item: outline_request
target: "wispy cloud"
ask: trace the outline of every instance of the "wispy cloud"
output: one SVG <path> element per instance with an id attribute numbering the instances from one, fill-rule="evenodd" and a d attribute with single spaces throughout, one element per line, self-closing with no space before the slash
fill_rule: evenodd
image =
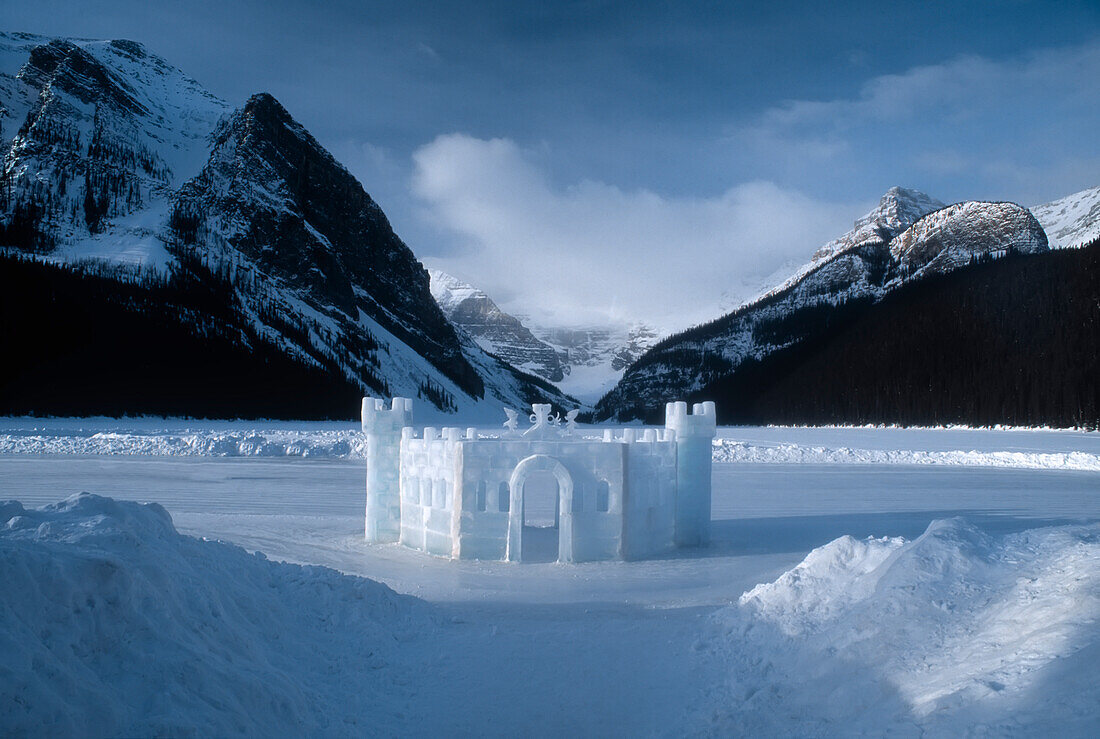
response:
<path id="1" fill-rule="evenodd" d="M 875 76 L 864 83 L 855 97 L 826 100 L 790 100 L 769 108 L 728 132 L 731 144 L 748 150 L 752 159 L 772 162 L 777 175 L 808 174 L 826 167 L 840 168 L 856 178 L 874 171 L 888 161 L 900 178 L 912 179 L 911 173 L 926 173 L 930 178 L 969 175 L 968 182 L 987 180 L 990 191 L 965 193 L 969 197 L 1040 197 L 1095 184 L 1095 176 L 1077 183 L 1058 179 L 1073 168 L 1072 160 L 1095 158 L 1094 150 L 1081 150 L 1080 142 L 1092 140 L 1085 133 L 1100 122 L 1100 95 L 1095 94 L 1100 73 L 1100 41 L 1068 48 L 1045 50 L 1010 59 L 994 60 L 977 56 L 961 56 L 941 64 L 914 67 L 902 73 Z M 1027 173 L 1019 178 L 999 179 L 1005 171 Z"/>
<path id="2" fill-rule="evenodd" d="M 559 188 L 534 161 L 535 157 L 508 139 L 485 140 L 459 134 L 441 136 L 415 153 L 414 191 L 439 227 L 462 238 L 467 247 L 460 257 L 429 261 L 479 285 L 503 302 L 555 323 L 644 320 L 669 329 L 714 316 L 722 296 L 745 294 L 788 261 L 806 259 L 818 245 L 848 228 L 859 205 L 821 202 L 763 180 L 741 184 L 711 198 L 672 198 L 645 189 L 627 190 L 590 179 Z"/>

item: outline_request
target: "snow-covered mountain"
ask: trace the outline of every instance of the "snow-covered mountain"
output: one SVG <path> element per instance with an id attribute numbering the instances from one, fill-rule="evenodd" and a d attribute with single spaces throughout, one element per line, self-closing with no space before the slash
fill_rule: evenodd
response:
<path id="1" fill-rule="evenodd" d="M 553 382 L 565 392 L 585 402 L 594 403 L 616 383 L 627 367 L 658 340 L 657 333 L 644 324 L 617 326 L 551 327 L 528 323 L 501 310 L 485 292 L 440 270 L 430 270 L 432 294 L 448 318 L 485 350 L 506 360 L 515 367 Z"/>
<path id="2" fill-rule="evenodd" d="M 659 340 L 658 334 L 643 322 L 628 325 L 556 327 L 533 326 L 532 331 L 541 339 L 555 348 L 567 376 L 557 385 L 564 391 L 586 402 L 593 404 L 615 385 L 629 366 Z"/>
<path id="3" fill-rule="evenodd" d="M 883 196 L 878 208 L 857 221 L 850 233 L 822 247 L 811 262 L 783 285 L 756 301 L 710 323 L 663 340 L 640 358 L 597 406 L 596 417 L 626 420 L 639 417 L 669 400 L 683 398 L 736 370 L 745 360 L 759 360 L 776 351 L 802 341 L 827 324 L 830 310 L 843 302 L 858 299 L 879 300 L 889 292 L 920 277 L 949 272 L 978 258 L 1012 252 L 1031 253 L 1048 250 L 1046 234 L 1028 210 L 1011 203 L 966 202 L 940 208 L 938 201 L 916 191 L 894 187 Z"/>
<path id="4" fill-rule="evenodd" d="M 853 229 L 842 236 L 827 243 L 814 252 L 810 261 L 794 271 L 792 275 L 777 286 L 767 290 L 761 297 L 765 297 L 782 292 L 801 281 L 805 276 L 838 255 L 862 244 L 870 242 L 888 241 L 927 214 L 945 207 L 944 203 L 919 191 L 896 186 L 889 189 L 881 198 L 878 206 L 854 222 Z"/>
<path id="5" fill-rule="evenodd" d="M 169 198 L 178 186 L 199 172 L 209 153 L 211 135 L 218 122 L 231 111 L 228 105 L 135 42 L 52 39 L 21 33 L 0 33 L 0 141 L 3 148 L 3 185 L 0 189 L 0 210 L 5 245 L 21 247 L 62 260 L 97 258 L 133 264 L 162 265 L 170 258 L 158 233 L 166 218 Z"/>
<path id="6" fill-rule="evenodd" d="M 356 181 L 272 96 L 259 93 L 236 110 L 135 42 L 51 39 L 24 34 L 0 34 L 0 135 L 4 158 L 0 197 L 0 245 L 49 261 L 72 263 L 93 259 L 116 265 L 137 265 L 163 273 L 212 274 L 227 282 L 258 337 L 306 365 L 325 368 L 369 394 L 416 396 L 442 412 L 495 413 L 502 404 L 519 407 L 538 400 L 571 404 L 556 388 L 527 376 L 459 336 L 431 297 L 427 272 L 392 229 L 384 213 Z"/>
<path id="7" fill-rule="evenodd" d="M 539 376 L 556 383 L 561 381 L 565 375 L 557 353 L 554 348 L 536 338 L 520 320 L 502 311 L 490 297 L 482 291 L 440 270 L 429 270 L 432 295 L 449 320 L 459 328 L 469 334 L 480 347 L 500 357 L 519 369 Z"/>
<path id="8" fill-rule="evenodd" d="M 1054 201 L 1034 206 L 1030 210 L 1042 226 L 1047 235 L 1051 248 L 1066 248 L 1083 246 L 1100 236 L 1100 186 L 1081 191 Z"/>

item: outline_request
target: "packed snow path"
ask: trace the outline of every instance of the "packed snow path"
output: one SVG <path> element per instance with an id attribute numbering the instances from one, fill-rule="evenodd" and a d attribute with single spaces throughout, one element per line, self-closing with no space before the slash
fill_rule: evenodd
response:
<path id="1" fill-rule="evenodd" d="M 1052 725 L 1068 735 L 1093 733 L 1100 724 L 1097 687 L 1083 668 L 1098 651 L 1096 527 L 1100 517 L 1100 478 L 1095 472 L 958 465 L 716 464 L 714 547 L 655 561 L 577 565 L 450 562 L 395 547 L 362 544 L 363 462 L 343 459 L 0 456 L 0 498 L 16 498 L 28 506 L 52 503 L 78 490 L 162 503 L 183 533 L 230 541 L 278 560 L 319 564 L 371 578 L 429 601 L 434 617 L 412 624 L 418 638 L 403 644 L 383 703 L 367 703 L 381 733 L 399 724 L 412 734 L 449 733 L 608 735 L 764 732 L 835 733 L 843 727 L 866 731 L 925 728 L 953 733 L 980 719 L 998 734 Z M 910 624 L 915 631 L 955 625 L 993 642 L 1006 634 L 981 627 L 983 616 L 1004 617 L 1008 611 L 984 611 L 969 593 L 991 602 L 1028 596 L 1037 608 L 1076 603 L 1077 609 L 1052 625 L 1059 639 L 1035 642 L 1024 664 L 1011 652 L 988 652 L 1006 665 L 1011 681 L 992 668 L 970 673 L 954 668 L 971 660 L 950 638 L 932 644 L 936 673 L 949 692 L 931 701 L 912 692 L 915 645 L 847 628 L 893 607 L 893 627 Z M 859 594 L 890 544 L 842 548 L 871 536 L 905 537 L 913 553 L 889 570 L 894 581 L 918 570 L 921 552 L 968 564 L 919 592 L 922 600 L 859 598 L 825 604 L 821 595 L 845 589 Z M 1045 432 L 965 432 L 980 452 L 1091 453 L 1094 437 Z M 891 434 L 869 430 L 759 430 L 751 433 L 760 447 L 802 439 L 807 447 L 890 449 Z M 828 681 L 851 680 L 855 689 L 873 696 L 868 711 L 839 710 L 818 695 Z M 807 560 L 814 585 L 785 607 L 793 570 L 815 546 L 825 548 Z M 968 449 L 946 432 L 924 432 L 923 452 Z M 960 619 L 937 620 L 922 607 L 930 594 Z M 924 534 L 932 520 L 959 516 L 966 522 Z M 774 583 L 768 597 L 738 602 L 759 583 Z M 803 619 L 795 605 L 807 598 L 821 607 Z M 846 643 L 859 647 L 848 661 L 838 659 L 836 649 Z M 1035 586 L 1015 585 L 1015 570 L 1022 567 Z M 1011 537 L 1022 535 L 1044 559 Z M 1021 533 L 1054 525 L 1053 533 Z M 776 634 L 792 622 L 802 630 Z M 869 671 L 861 660 L 886 666 Z M 1006 567 L 1005 551 L 1018 562 Z"/>

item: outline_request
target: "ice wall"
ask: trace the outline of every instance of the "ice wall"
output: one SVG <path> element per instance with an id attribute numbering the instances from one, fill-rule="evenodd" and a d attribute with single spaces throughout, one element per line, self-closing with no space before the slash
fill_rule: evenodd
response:
<path id="1" fill-rule="evenodd" d="M 714 402 L 695 403 L 689 415 L 686 402 L 667 403 L 666 408 L 666 428 L 675 432 L 677 444 L 677 474 L 676 531 L 675 542 L 677 546 L 704 546 L 710 541 L 712 441 L 716 435 L 716 414 Z"/>
<path id="2" fill-rule="evenodd" d="M 515 476 L 520 463 L 532 457 L 545 458 L 548 462 L 529 465 L 532 471 L 545 471 L 560 463 L 569 479 L 569 485 L 559 485 L 560 505 L 558 557 L 562 562 L 613 559 L 623 556 L 623 505 L 625 481 L 623 445 L 599 441 L 565 440 L 481 439 L 461 442 L 457 465 L 461 471 L 462 493 L 456 521 L 455 558 L 468 559 L 521 560 L 522 515 L 517 507 L 523 483 L 523 469 Z"/>
<path id="3" fill-rule="evenodd" d="M 665 552 L 674 547 L 675 535 L 678 461 L 674 433 L 668 430 L 648 429 L 638 436 L 633 429 L 624 429 L 623 434 L 627 464 L 627 482 L 623 516 L 624 547 L 622 556 L 626 559 L 641 559 Z"/>
<path id="4" fill-rule="evenodd" d="M 400 445 L 401 459 L 400 482 L 402 514 L 400 524 L 400 542 L 405 546 L 441 556 L 454 557 L 454 519 L 460 509 L 460 501 L 455 498 L 456 481 L 460 476 L 457 463 L 460 454 L 461 432 L 458 428 L 443 428 L 441 436 L 435 427 L 426 427 L 420 439 L 416 437 L 412 428 L 404 429 Z"/>
<path id="5" fill-rule="evenodd" d="M 365 538 L 367 542 L 378 543 L 397 542 L 400 535 L 401 507 L 399 480 L 400 445 L 402 429 L 412 423 L 412 399 L 397 397 L 393 398 L 390 408 L 386 408 L 384 400 L 366 397 L 362 404 L 362 428 L 367 437 L 367 496 L 365 518 Z"/>

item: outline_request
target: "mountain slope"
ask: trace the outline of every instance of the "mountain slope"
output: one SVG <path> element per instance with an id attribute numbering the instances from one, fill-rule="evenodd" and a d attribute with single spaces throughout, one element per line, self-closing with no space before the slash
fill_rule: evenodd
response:
<path id="1" fill-rule="evenodd" d="M 4 166 L 0 200 L 0 244 L 51 262 L 78 263 L 87 259 L 152 268 L 162 274 L 216 275 L 232 288 L 232 304 L 250 324 L 247 332 L 293 361 L 323 369 L 338 386 L 349 382 L 365 394 L 390 393 L 418 397 L 439 411 L 495 414 L 503 404 L 518 407 L 543 399 L 565 406 L 572 402 L 552 387 L 539 384 L 473 344 L 463 342 L 432 299 L 427 274 L 362 186 L 270 95 L 256 95 L 235 111 L 140 45 L 129 41 L 51 40 L 24 34 L 0 34 L 0 133 L 3 139 Z"/>
<path id="2" fill-rule="evenodd" d="M 164 217 L 167 199 L 176 187 L 200 169 L 209 151 L 208 138 L 229 106 L 140 45 L 129 41 L 52 40 L 27 34 L 0 34 L 0 131 L 4 161 L 0 197 L 4 244 L 45 252 L 58 259 L 103 258 L 121 262 L 159 264 L 168 258 L 156 231 Z"/>
<path id="3" fill-rule="evenodd" d="M 1051 248 L 1062 248 L 1082 246 L 1100 236 L 1100 186 L 1078 192 L 1060 199 L 1033 207 L 1030 210 L 1043 227 L 1049 239 Z"/>
<path id="4" fill-rule="evenodd" d="M 936 202 L 895 187 L 885 195 L 879 209 L 857 223 L 852 233 L 827 248 L 805 271 L 769 295 L 718 320 L 664 340 L 640 358 L 597 406 L 596 418 L 638 419 L 669 400 L 686 397 L 732 373 L 744 361 L 762 359 L 773 352 L 797 344 L 823 329 L 836 305 L 855 299 L 875 301 L 912 280 L 948 272 L 976 258 L 1009 252 L 1030 253 L 1048 250 L 1041 226 L 1026 210 L 1014 204 L 970 202 L 948 206 L 917 217 L 921 210 Z M 890 224 L 887 217 L 900 214 L 917 219 L 907 226 L 903 219 Z"/>
<path id="5" fill-rule="evenodd" d="M 951 272 L 904 285 L 877 302 L 862 297 L 832 309 L 823 327 L 803 342 L 748 362 L 696 392 L 694 399 L 716 400 L 723 423 L 982 425 L 1040 425 L 1100 428 L 1100 242 L 1084 248 L 986 259 Z"/>
<path id="6" fill-rule="evenodd" d="M 805 276 L 836 257 L 861 245 L 889 241 L 927 214 L 945 207 L 944 203 L 917 190 L 894 186 L 881 197 L 877 207 L 855 221 L 851 231 L 819 248 L 812 256 L 811 260 L 799 269 L 781 284 L 765 293 L 763 298 L 782 292 L 801 281 Z"/>

